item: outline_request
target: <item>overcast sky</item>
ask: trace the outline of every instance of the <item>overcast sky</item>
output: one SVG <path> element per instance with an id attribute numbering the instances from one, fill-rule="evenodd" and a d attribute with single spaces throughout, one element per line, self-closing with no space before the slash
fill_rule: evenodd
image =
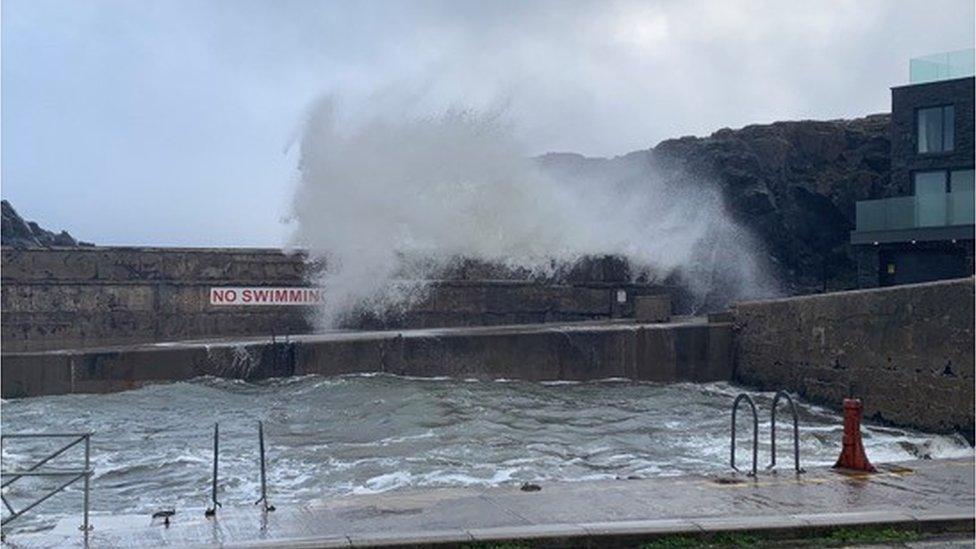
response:
<path id="1" fill-rule="evenodd" d="M 909 57 L 973 46 L 973 0 L 731 1 L 584 2 L 580 1 L 385 2 L 196 0 L 82 1 L 2 0 L 2 193 L 25 217 L 100 244 L 276 246 L 283 243 L 289 230 L 283 223 L 296 179 L 294 141 L 309 103 L 322 93 L 337 93 L 363 103 L 390 86 L 410 87 L 432 102 L 476 107 L 502 102 L 528 152 L 571 151 L 608 157 L 651 146 L 663 139 L 776 120 L 852 117 L 889 110 L 890 86 L 907 83 Z"/>

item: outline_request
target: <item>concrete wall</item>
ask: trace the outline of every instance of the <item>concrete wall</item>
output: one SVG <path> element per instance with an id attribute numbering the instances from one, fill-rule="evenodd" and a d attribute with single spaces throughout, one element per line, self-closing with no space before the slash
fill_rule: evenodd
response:
<path id="1" fill-rule="evenodd" d="M 863 398 L 866 418 L 941 433 L 960 432 L 972 442 L 974 426 L 974 279 L 967 279 L 737 304 L 734 310 L 735 328 L 734 381 L 768 390 L 787 389 L 806 399 L 837 408 L 845 396 Z"/>
<path id="2" fill-rule="evenodd" d="M 2 250 L 2 342 L 5 352 L 228 336 L 309 333 L 311 308 L 291 306 L 210 306 L 209 289 L 216 286 L 305 286 L 305 258 L 267 249 L 93 248 Z M 384 329 L 418 327 L 467 326 L 602 319 L 632 315 L 633 296 L 668 291 L 663 287 L 631 284 L 625 266 L 619 260 L 600 258 L 579 264 L 547 280 L 528 279 L 529 275 L 471 261 L 462 263 L 446 275 L 448 279 L 433 282 L 430 297 L 410 310 L 380 318 L 365 316 L 351 320 L 348 328 Z M 615 299 L 617 289 L 625 289 L 629 298 L 622 304 Z"/>
<path id="3" fill-rule="evenodd" d="M 403 375 L 522 379 L 527 380 L 588 380 L 615 377 L 657 381 L 706 381 L 727 380 L 731 376 L 732 324 L 696 322 L 642 325 L 603 321 L 598 323 L 544 326 L 490 327 L 393 332 L 360 332 L 299 336 L 286 342 L 273 343 L 148 345 L 106 349 L 4 354 L 2 372 L 2 398 L 57 394 L 119 391 L 150 383 L 183 380 L 205 375 L 253 380 L 271 377 L 312 374 L 331 375 L 362 372 L 385 372 Z"/>

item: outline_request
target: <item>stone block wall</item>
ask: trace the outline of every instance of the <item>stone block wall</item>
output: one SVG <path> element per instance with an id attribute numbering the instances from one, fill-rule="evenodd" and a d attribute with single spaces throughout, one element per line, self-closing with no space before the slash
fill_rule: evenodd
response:
<path id="1" fill-rule="evenodd" d="M 864 399 L 865 418 L 940 433 L 958 432 L 974 442 L 974 278 L 955 280 L 737 304 L 734 309 L 735 341 L 734 378 L 736 382 L 766 390 L 786 389 L 810 401 L 839 409 L 845 396 Z"/>
<path id="2" fill-rule="evenodd" d="M 9 352 L 175 340 L 219 336 L 265 336 L 311 332 L 311 308 L 298 306 L 212 306 L 209 302 L 209 288 L 223 286 L 305 286 L 307 267 L 303 256 L 268 249 L 90 248 L 19 249 L 3 248 L 0 298 L 3 314 L 0 329 L 4 351 Z M 379 318 L 367 315 L 349 320 L 349 328 L 387 329 L 421 327 L 474 326 L 602 319 L 633 315 L 634 296 L 669 291 L 661 286 L 630 284 L 626 279 L 626 269 L 610 257 L 584 261 L 550 279 L 530 278 L 530 274 L 510 271 L 501 267 L 466 261 L 445 275 L 448 279 L 433 281 L 428 298 L 408 310 Z M 625 289 L 627 297 L 622 303 L 616 298 L 618 289 Z"/>
<path id="3" fill-rule="evenodd" d="M 280 250 L 260 249 L 93 248 L 2 249 L 2 280 L 0 298 L 3 314 L 0 330 L 4 352 L 165 340 L 223 335 L 265 335 L 303 332 L 309 329 L 304 310 L 292 307 L 215 308 L 209 305 L 209 288 L 223 285 L 304 286 L 304 261 L 300 256 L 283 254 Z"/>
<path id="4" fill-rule="evenodd" d="M 635 298 L 635 309 L 634 316 L 637 321 L 658 322 L 669 322 L 671 315 L 671 303 L 669 295 L 656 295 L 654 296 L 640 296 Z"/>

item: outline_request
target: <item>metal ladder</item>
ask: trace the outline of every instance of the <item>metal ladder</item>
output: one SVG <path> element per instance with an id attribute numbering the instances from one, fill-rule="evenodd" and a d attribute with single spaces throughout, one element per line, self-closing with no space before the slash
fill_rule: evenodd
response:
<path id="1" fill-rule="evenodd" d="M 765 469 L 772 470 L 776 464 L 776 417 L 777 405 L 781 398 L 785 398 L 789 406 L 793 421 L 794 465 L 796 474 L 800 474 L 805 472 L 800 466 L 798 416 L 794 402 L 790 395 L 785 391 L 782 390 L 777 392 L 773 400 L 771 408 L 771 462 Z"/>
<path id="2" fill-rule="evenodd" d="M 740 393 L 733 402 L 731 418 L 730 465 L 735 472 L 742 472 L 735 464 L 736 458 L 736 418 L 739 405 L 743 400 L 748 404 L 752 413 L 753 422 L 752 453 L 752 467 L 748 475 L 753 477 L 757 476 L 758 458 L 758 416 L 757 407 L 752 397 L 745 393 Z M 773 399 L 771 413 L 771 463 L 764 469 L 771 470 L 776 466 L 776 411 L 780 400 L 784 398 L 788 404 L 793 419 L 794 465 L 795 471 L 798 475 L 805 472 L 800 466 L 798 416 L 793 399 L 786 391 L 781 390 L 777 392 Z"/>
<path id="3" fill-rule="evenodd" d="M 745 401 L 749 404 L 752 413 L 753 421 L 752 468 L 749 476 L 757 476 L 758 450 L 758 417 L 756 405 L 751 397 L 745 393 L 741 393 L 736 398 L 733 404 L 732 410 L 731 431 L 731 447 L 730 464 L 733 470 L 737 472 L 742 472 L 735 466 L 735 461 L 736 453 L 735 449 L 736 441 L 736 414 L 740 402 Z"/>

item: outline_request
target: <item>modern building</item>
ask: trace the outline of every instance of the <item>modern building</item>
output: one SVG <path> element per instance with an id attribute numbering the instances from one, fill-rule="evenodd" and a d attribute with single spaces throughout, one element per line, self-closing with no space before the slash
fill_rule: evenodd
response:
<path id="1" fill-rule="evenodd" d="M 969 276 L 974 273 L 974 128 L 974 99 L 976 92 L 974 50 L 970 49 L 917 58 L 910 61 L 910 84 L 892 88 L 891 137 L 891 187 L 897 195 L 856 202 L 856 228 L 850 235 L 858 260 L 859 287 L 876 287 Z"/>

